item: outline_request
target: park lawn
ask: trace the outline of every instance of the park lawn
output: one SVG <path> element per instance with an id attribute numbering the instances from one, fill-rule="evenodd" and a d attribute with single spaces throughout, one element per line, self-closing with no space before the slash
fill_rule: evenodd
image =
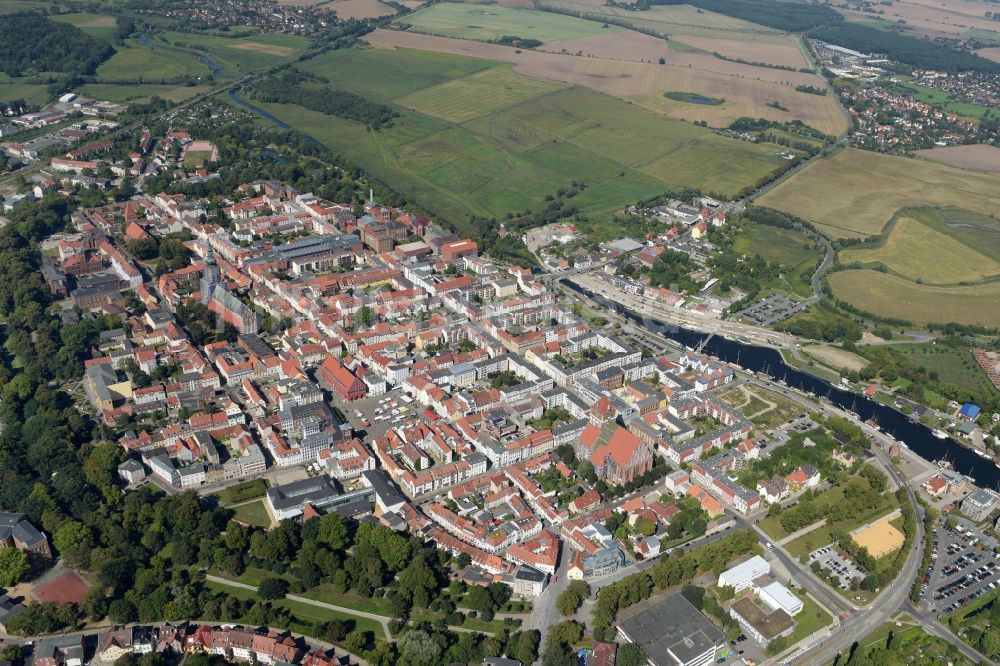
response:
<path id="1" fill-rule="evenodd" d="M 792 645 L 830 625 L 833 620 L 832 616 L 824 610 L 811 598 L 805 595 L 800 588 L 795 595 L 803 601 L 803 610 L 794 617 L 795 625 L 792 633 L 788 638 L 788 645 Z"/>
<path id="2" fill-rule="evenodd" d="M 172 79 L 182 77 L 198 77 L 207 76 L 211 71 L 193 55 L 154 46 L 146 46 L 135 40 L 128 40 L 126 47 L 116 47 L 117 53 L 98 67 L 97 73 L 99 77 L 107 79 L 123 79 L 137 81 L 156 79 Z"/>
<path id="3" fill-rule="evenodd" d="M 924 224 L 914 218 L 904 214 L 896 218 L 886 239 L 876 247 L 852 248 L 841 251 L 839 258 L 843 264 L 885 265 L 892 273 L 911 280 L 918 280 L 928 284 L 956 284 L 962 282 L 975 282 L 1000 276 L 1000 263 L 945 233 Z"/>
<path id="4" fill-rule="evenodd" d="M 916 206 L 949 206 L 973 208 L 985 215 L 1000 212 L 1000 175 L 979 173 L 931 162 L 848 148 L 837 152 L 833 156 L 817 159 L 758 198 L 756 203 L 799 216 L 817 225 L 823 233 L 832 238 L 863 238 L 881 233 L 888 222 L 902 208 Z"/>
<path id="5" fill-rule="evenodd" d="M 757 426 L 766 430 L 786 422 L 804 411 L 802 406 L 787 398 L 775 392 L 755 386 L 750 386 L 746 388 L 754 398 L 749 407 L 742 411 Z M 753 409 L 759 403 L 768 408 L 766 412 L 759 413 Z M 766 403 L 775 405 L 771 408 Z"/>
<path id="6" fill-rule="evenodd" d="M 264 505 L 263 499 L 244 504 L 233 509 L 235 514 L 234 519 L 256 526 L 263 527 L 269 527 L 271 524 L 271 520 Z"/>
<path id="7" fill-rule="evenodd" d="M 109 41 L 113 40 L 117 29 L 115 17 L 110 15 L 86 12 L 53 15 L 49 16 L 52 20 L 72 25 L 93 36 Z"/>
<path id="8" fill-rule="evenodd" d="M 195 33 L 168 32 L 163 33 L 163 37 L 169 44 L 205 52 L 213 59 L 224 65 L 223 76 L 234 76 L 275 65 L 300 53 L 308 47 L 308 41 L 304 38 L 293 35 L 270 33 L 231 38 Z"/>
<path id="9" fill-rule="evenodd" d="M 376 599 L 363 597 L 353 592 L 342 592 L 335 590 L 331 584 L 322 584 L 299 595 L 310 599 L 344 607 L 363 612 L 389 616 L 389 604 L 382 599 Z"/>
<path id="10" fill-rule="evenodd" d="M 353 622 L 356 629 L 363 631 L 371 631 L 377 639 L 385 639 L 385 634 L 380 623 L 371 619 L 358 616 L 352 614 L 314 606 L 301 602 L 284 599 L 273 603 L 277 606 L 288 609 L 292 614 L 295 620 L 290 628 L 305 634 L 314 634 L 312 627 L 315 622 L 327 622 L 334 619 L 339 619 Z"/>
<path id="11" fill-rule="evenodd" d="M 912 366 L 925 368 L 928 373 L 936 372 L 938 376 L 936 383 L 950 383 L 973 392 L 989 392 L 993 390 L 991 382 L 975 360 L 967 347 L 954 347 L 942 344 L 918 343 L 879 346 L 883 350 L 887 350 Z M 895 383 L 905 389 L 910 383 L 902 378 Z M 859 350 L 863 355 L 866 349 L 863 345 Z M 873 347 L 872 351 L 879 351 L 879 347 Z"/>
<path id="12" fill-rule="evenodd" d="M 618 26 L 603 26 L 599 23 L 569 16 L 527 9 L 490 5 L 454 3 L 436 3 L 397 20 L 400 26 L 410 26 L 411 31 L 440 36 L 479 41 L 494 41 L 506 36 L 536 40 L 544 43 L 581 38 L 622 31 Z"/>
<path id="13" fill-rule="evenodd" d="M 886 505 L 874 509 L 868 513 L 852 517 L 835 525 L 826 524 L 784 545 L 787 551 L 795 557 L 800 557 L 833 542 L 833 531 L 847 532 L 875 520 L 897 508 L 896 497 L 889 492 L 881 496 L 886 499 Z M 888 561 L 887 557 L 882 559 Z"/>
<path id="14" fill-rule="evenodd" d="M 221 504 L 226 506 L 242 502 L 264 496 L 269 485 L 267 479 L 257 479 L 232 486 L 210 493 L 210 496 L 218 497 Z M 241 490 L 244 488 L 249 488 L 252 483 L 255 491 L 251 494 L 247 491 Z M 241 499 L 235 495 L 240 491 L 248 493 Z"/>
<path id="15" fill-rule="evenodd" d="M 884 317 L 912 322 L 916 324 L 945 323 L 973 324 L 994 328 L 1000 326 L 1000 308 L 995 307 L 1000 300 L 1000 283 L 988 283 L 966 286 L 944 286 L 922 285 L 894 276 L 870 270 L 847 270 L 834 273 L 827 278 L 834 296 L 865 312 L 872 312 Z"/>
<path id="16" fill-rule="evenodd" d="M 288 609 L 293 614 L 294 620 L 289 628 L 299 633 L 315 636 L 312 626 L 314 622 L 325 622 L 335 619 L 339 619 L 355 623 L 355 627 L 364 631 L 372 631 L 377 639 L 383 639 L 385 635 L 380 623 L 374 620 L 324 608 L 316 607 L 302 602 L 283 599 L 272 602 L 274 606 Z M 255 591 L 242 588 L 238 588 L 214 581 L 205 581 L 205 587 L 209 590 L 217 593 L 222 592 L 241 600 L 256 600 L 257 596 Z"/>

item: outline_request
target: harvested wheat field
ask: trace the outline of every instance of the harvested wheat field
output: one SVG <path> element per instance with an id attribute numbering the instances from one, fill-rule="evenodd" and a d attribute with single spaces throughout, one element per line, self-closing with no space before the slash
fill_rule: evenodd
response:
<path id="1" fill-rule="evenodd" d="M 371 19 L 396 14 L 396 9 L 377 0 L 335 0 L 322 5 L 322 8 L 335 12 L 341 20 L 355 19 Z"/>
<path id="2" fill-rule="evenodd" d="M 385 48 L 401 47 L 482 58 L 514 63 L 519 74 L 576 84 L 630 101 L 668 116 L 691 121 L 702 120 L 713 126 L 725 126 L 740 116 L 760 117 L 782 121 L 797 119 L 825 133 L 838 134 L 846 128 L 846 120 L 832 96 L 817 96 L 795 91 L 794 86 L 699 69 L 694 66 L 620 61 L 526 50 L 518 53 L 516 49 L 498 45 L 424 35 L 415 33 L 378 29 L 364 38 L 372 45 Z M 725 100 L 725 104 L 713 106 L 678 102 L 664 98 L 664 94 L 672 91 L 685 91 Z M 790 77 L 802 76 L 815 83 L 813 75 L 790 72 L 779 72 Z M 722 62 L 706 54 L 683 54 L 687 56 L 696 55 L 717 62 Z M 767 105 L 776 101 L 789 111 L 784 111 Z M 723 63 L 738 68 L 751 66 Z"/>
<path id="3" fill-rule="evenodd" d="M 918 32 L 939 32 L 955 35 L 963 33 L 970 29 L 979 29 L 996 31 L 998 27 L 996 23 L 984 15 L 983 3 L 964 0 L 949 0 L 945 3 L 940 0 L 897 0 L 886 12 L 883 18 L 891 22 L 902 19 L 906 21 L 907 27 Z"/>
<path id="4" fill-rule="evenodd" d="M 891 156 L 850 148 L 841 151 L 831 157 L 816 160 L 757 199 L 757 203 L 799 216 L 817 225 L 823 233 L 833 239 L 865 237 L 879 234 L 899 208 L 909 206 L 954 206 L 977 210 L 985 214 L 1000 213 L 1000 177 L 957 168 L 925 160 Z"/>
<path id="5" fill-rule="evenodd" d="M 783 84 L 825 87 L 826 83 L 821 77 L 807 72 L 796 72 L 729 61 L 718 58 L 706 51 L 691 50 L 687 51 L 671 48 L 665 40 L 631 30 L 625 30 L 609 33 L 569 40 L 555 41 L 542 46 L 536 50 L 575 56 L 622 61 L 656 63 L 663 57 L 666 66 L 690 68 L 750 79 L 759 79 Z M 743 47 L 736 49 L 760 54 L 785 47 L 742 42 Z M 736 42 L 726 42 L 736 46 Z"/>
<path id="6" fill-rule="evenodd" d="M 789 43 L 765 43 L 758 41 L 739 38 L 735 39 L 721 39 L 700 37 L 682 34 L 671 35 L 671 40 L 712 53 L 716 52 L 727 58 L 738 59 L 748 62 L 757 62 L 788 67 L 801 68 L 809 66 L 804 57 L 801 49 L 794 43 L 793 38 L 789 38 Z"/>
<path id="7" fill-rule="evenodd" d="M 857 530 L 852 534 L 853 540 L 859 545 L 865 548 L 873 558 L 879 559 L 901 548 L 905 540 L 903 533 L 890 523 L 890 516 L 886 516 L 878 521 Z"/>
<path id="8" fill-rule="evenodd" d="M 969 145 L 952 146 L 916 151 L 916 155 L 952 166 L 969 170 L 992 173 L 1000 173 L 1000 148 L 984 144 L 973 144 Z"/>
<path id="9" fill-rule="evenodd" d="M 995 62 L 1000 62 L 1000 47 L 993 47 L 975 51 L 975 53 L 984 58 L 991 60 Z"/>

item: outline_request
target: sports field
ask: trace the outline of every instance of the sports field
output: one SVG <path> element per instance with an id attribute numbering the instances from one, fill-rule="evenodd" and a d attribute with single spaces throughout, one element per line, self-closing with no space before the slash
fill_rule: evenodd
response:
<path id="1" fill-rule="evenodd" d="M 401 109 L 401 115 L 391 127 L 374 133 L 359 124 L 313 112 L 294 105 L 262 104 L 269 112 L 319 140 L 416 201 L 460 225 L 471 215 L 492 217 L 542 204 L 544 197 L 579 180 L 588 185 L 572 202 L 585 214 L 605 214 L 678 184 L 731 195 L 783 165 L 773 147 L 732 140 L 695 125 L 669 119 L 591 90 L 542 79 L 521 76 L 505 63 L 402 49 L 342 49 L 311 60 L 302 67 L 329 79 L 332 84 Z"/>
<path id="2" fill-rule="evenodd" d="M 410 30 L 432 35 L 482 41 L 495 41 L 507 35 L 546 42 L 575 39 L 622 30 L 615 26 L 602 27 L 601 23 L 540 11 L 494 5 L 443 2 L 434 4 L 397 20 L 398 25 L 411 26 Z"/>
<path id="3" fill-rule="evenodd" d="M 831 274 L 828 279 L 835 296 L 864 311 L 876 313 L 882 316 L 910 321 L 918 324 L 951 322 L 965 324 L 976 324 L 992 328 L 1000 326 L 1000 283 L 995 282 L 969 286 L 940 286 L 922 285 L 891 275 L 869 270 L 847 270 Z"/>
<path id="4" fill-rule="evenodd" d="M 859 545 L 865 548 L 874 558 L 879 559 L 899 549 L 903 544 L 905 540 L 904 534 L 890 523 L 891 517 L 887 516 L 852 533 L 852 539 Z"/>
<path id="5" fill-rule="evenodd" d="M 896 220 L 884 242 L 878 247 L 861 249 L 851 248 L 841 251 L 839 255 L 841 263 L 882 264 L 895 274 L 927 284 L 956 284 L 960 282 L 975 282 L 1000 275 L 1000 262 L 959 241 L 908 216 L 901 216 Z"/>
<path id="6" fill-rule="evenodd" d="M 551 53 L 540 50 L 522 50 L 494 44 L 434 36 L 411 32 L 378 29 L 364 38 L 376 47 L 412 49 L 514 63 L 518 74 L 576 84 L 632 102 L 663 115 L 694 121 L 704 121 L 714 127 L 726 126 L 738 117 L 757 117 L 783 121 L 797 119 L 827 134 L 837 134 L 846 128 L 846 119 L 832 95 L 818 96 L 795 91 L 794 86 L 782 81 L 825 85 L 816 75 L 721 61 L 707 53 L 679 53 L 663 64 L 597 57 L 582 57 L 569 53 Z M 684 91 L 726 100 L 721 106 L 679 102 L 667 99 L 662 94 L 669 91 Z M 768 106 L 777 100 L 787 111 Z"/>
<path id="7" fill-rule="evenodd" d="M 845 149 L 828 158 L 816 160 L 757 199 L 757 203 L 796 215 L 814 223 L 831 238 L 859 238 L 879 234 L 899 208 L 909 206 L 953 206 L 974 209 L 984 214 L 1000 213 L 1000 176 L 969 171 L 927 161 L 892 156 L 854 149 Z"/>

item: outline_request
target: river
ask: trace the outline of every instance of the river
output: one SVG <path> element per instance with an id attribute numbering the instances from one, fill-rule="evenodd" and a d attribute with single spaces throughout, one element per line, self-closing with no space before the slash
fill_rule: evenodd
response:
<path id="1" fill-rule="evenodd" d="M 952 439 L 941 440 L 934 437 L 930 429 L 894 409 L 863 396 L 834 388 L 829 382 L 787 365 L 778 350 L 745 344 L 714 335 L 702 350 L 707 354 L 756 372 L 763 372 L 786 382 L 788 386 L 828 398 L 832 402 L 843 409 L 856 412 L 861 420 L 874 419 L 883 430 L 925 459 L 932 462 L 944 458 L 952 462 L 956 471 L 974 478 L 979 486 L 993 488 L 1000 480 L 1000 470 L 992 462 L 963 447 Z M 650 317 L 638 314 L 570 280 L 564 280 L 563 284 L 627 318 L 635 323 L 688 347 L 695 348 L 705 340 L 706 334 L 664 323 Z"/>
<path id="2" fill-rule="evenodd" d="M 223 69 L 223 65 L 212 60 L 206 55 L 194 53 L 163 44 L 157 44 L 150 40 L 146 33 L 142 33 L 136 39 L 144 45 L 153 48 L 163 48 L 169 50 L 181 51 L 192 55 L 196 55 L 200 61 L 210 69 L 213 77 L 219 77 Z"/>

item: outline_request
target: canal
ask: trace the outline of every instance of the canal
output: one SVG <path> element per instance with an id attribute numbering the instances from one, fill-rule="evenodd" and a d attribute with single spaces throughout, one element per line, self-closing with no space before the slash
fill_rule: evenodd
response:
<path id="1" fill-rule="evenodd" d="M 861 421 L 874 419 L 887 434 L 904 443 L 913 451 L 928 461 L 934 461 L 945 458 L 953 464 L 956 471 L 974 478 L 979 486 L 994 488 L 1000 480 L 1000 470 L 992 462 L 961 446 L 951 438 L 943 440 L 934 437 L 930 429 L 892 408 L 860 395 L 833 387 L 829 382 L 787 365 L 778 350 L 745 344 L 714 335 L 701 350 L 707 354 L 755 372 L 765 373 L 785 382 L 791 387 L 825 397 L 840 408 L 857 413 Z M 708 336 L 702 333 L 668 324 L 647 316 L 638 314 L 568 279 L 562 283 L 637 324 L 688 347 L 697 348 Z"/>

